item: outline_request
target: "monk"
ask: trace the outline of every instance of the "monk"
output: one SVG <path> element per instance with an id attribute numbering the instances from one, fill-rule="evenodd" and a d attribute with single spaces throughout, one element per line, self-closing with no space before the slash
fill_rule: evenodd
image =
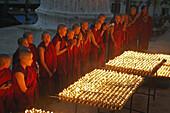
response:
<path id="1" fill-rule="evenodd" d="M 82 22 L 81 23 L 81 30 L 80 31 L 82 35 L 82 38 L 85 43 L 85 47 L 86 51 L 84 59 L 84 68 L 83 66 L 84 70 L 84 73 L 87 73 L 91 71 L 90 55 L 92 49 L 91 44 L 91 34 L 89 33 L 92 33 L 88 31 L 88 22 L 84 21 Z"/>
<path id="2" fill-rule="evenodd" d="M 19 46 L 15 52 L 14 52 L 13 57 L 13 61 L 12 65 L 13 63 L 12 70 L 17 66 L 17 65 L 19 61 L 19 56 L 18 58 L 19 52 L 20 50 L 25 49 L 29 50 L 28 46 L 29 46 L 28 40 L 25 38 L 18 38 L 17 43 L 18 41 L 18 46 Z"/>
<path id="3" fill-rule="evenodd" d="M 33 55 L 33 60 L 32 67 L 36 70 L 38 68 L 36 62 L 38 62 L 38 54 L 36 46 L 33 44 L 33 34 L 30 32 L 25 32 L 23 35 L 23 37 L 27 39 L 29 44 L 28 48 L 29 48 Z"/>
<path id="4" fill-rule="evenodd" d="M 67 56 L 68 58 L 67 54 L 67 50 L 71 48 L 69 47 L 68 46 L 68 45 L 65 40 L 64 38 L 66 35 L 67 31 L 67 27 L 65 25 L 61 24 L 57 27 L 57 34 L 53 37 L 52 42 L 55 48 L 56 56 L 57 54 L 57 62 L 58 64 L 57 69 L 57 73 L 59 74 L 60 84 L 61 91 L 63 87 L 67 87 L 67 62 L 68 62 L 67 59 L 68 59 Z"/>
<path id="5" fill-rule="evenodd" d="M 139 22 L 138 24 L 138 19 L 140 15 L 140 14 L 139 12 L 136 16 L 136 8 L 134 7 L 132 7 L 130 13 L 130 15 L 128 17 L 128 23 L 126 29 L 127 34 L 127 38 L 128 42 L 127 47 L 128 50 L 132 50 L 137 51 L 137 42 L 138 30 L 138 26 Z"/>
<path id="6" fill-rule="evenodd" d="M 13 97 L 14 91 L 12 85 L 12 80 L 11 69 L 10 71 L 9 67 L 11 63 L 11 59 L 10 56 L 9 56 L 5 54 L 0 54 L 0 113 L 7 113 L 11 111 L 14 107 Z"/>
<path id="7" fill-rule="evenodd" d="M 68 85 L 69 85 L 74 82 L 73 73 L 73 54 L 74 50 L 73 52 L 73 47 L 76 46 L 77 42 L 77 40 L 72 38 L 74 38 L 74 31 L 72 29 L 68 29 L 66 37 L 66 39 L 65 39 L 67 43 L 70 48 L 69 50 L 68 48 L 68 57 L 67 61 L 68 59 L 67 68 L 68 72 L 67 77 L 68 75 L 68 79 L 67 82 L 68 80 Z"/>
<path id="8" fill-rule="evenodd" d="M 83 39 L 82 38 L 82 33 L 80 31 L 80 26 L 78 24 L 74 24 L 73 27 L 73 29 L 75 33 L 74 39 L 78 40 L 77 41 L 77 46 L 74 47 L 74 60 L 73 58 L 74 62 L 74 68 L 75 72 L 74 70 L 74 75 L 76 75 L 75 79 L 76 78 L 79 79 L 84 73 L 84 60 L 86 51 L 85 48 L 85 43 Z"/>
<path id="9" fill-rule="evenodd" d="M 42 35 L 41 40 L 43 41 L 38 45 L 39 59 L 39 66 L 40 80 L 41 84 L 40 89 L 40 93 L 44 95 L 40 95 L 45 99 L 48 99 L 48 96 L 52 95 L 54 93 L 55 87 L 55 83 L 54 79 L 55 79 L 54 73 L 56 72 L 57 64 L 57 57 L 55 52 L 55 48 L 53 44 L 51 43 L 53 42 L 50 42 L 51 37 L 49 33 L 47 32 L 43 32 Z"/>
<path id="10" fill-rule="evenodd" d="M 99 14 L 98 19 L 98 21 L 100 21 L 102 25 L 100 31 L 101 29 L 100 33 L 101 31 L 101 37 L 103 41 L 102 40 L 104 47 L 104 48 L 102 52 L 101 54 L 100 52 L 100 56 L 101 56 L 99 60 L 99 62 L 100 64 L 98 65 L 105 66 L 105 62 L 106 52 L 108 40 L 108 33 L 109 29 L 107 28 L 109 28 L 107 24 L 106 25 L 105 20 L 106 18 L 104 14 Z"/>
<path id="11" fill-rule="evenodd" d="M 13 78 L 14 80 L 14 98 L 17 106 L 17 110 L 19 111 L 23 111 L 27 108 L 32 108 L 36 103 L 38 99 L 38 85 L 36 77 L 36 74 L 31 65 L 32 65 L 33 59 L 33 54 L 28 50 L 21 50 L 19 54 L 19 61 L 20 59 L 19 65 L 15 68 L 13 72 L 14 74 Z"/>
<path id="12" fill-rule="evenodd" d="M 102 56 L 100 53 L 102 53 L 104 50 L 103 39 L 102 41 L 100 29 L 101 29 L 101 23 L 102 22 L 98 21 L 95 23 L 95 27 L 90 31 L 93 33 L 92 40 L 92 55 L 91 56 L 92 60 L 90 61 L 92 61 L 92 65 L 93 69 L 99 67 L 103 66 L 99 63 L 99 62 Z"/>
<path id="13" fill-rule="evenodd" d="M 120 15 L 116 15 L 115 18 L 115 22 L 111 24 L 114 26 L 111 28 L 109 33 L 110 35 L 109 41 L 108 52 L 108 60 L 110 60 L 114 58 L 116 56 L 120 55 L 122 51 L 122 37 L 123 33 L 122 28 L 123 30 L 123 25 L 120 23 L 121 19 Z"/>
<path id="14" fill-rule="evenodd" d="M 138 25 L 139 31 L 139 51 L 144 51 L 148 50 L 149 44 L 149 40 L 152 35 L 152 19 L 149 15 L 149 14 L 148 10 L 146 6 L 142 6 L 141 9 L 142 11 L 138 21 L 139 21 L 139 27 Z"/>

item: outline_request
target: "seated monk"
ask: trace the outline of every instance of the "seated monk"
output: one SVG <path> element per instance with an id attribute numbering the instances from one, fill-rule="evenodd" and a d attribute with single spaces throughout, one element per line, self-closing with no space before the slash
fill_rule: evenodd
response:
<path id="1" fill-rule="evenodd" d="M 9 68 L 11 61 L 11 60 L 10 56 L 9 56 L 5 54 L 0 54 L 0 113 L 6 113 L 11 112 L 14 107 L 13 96 L 13 87 L 10 86 L 12 86 L 12 82 L 11 79 L 12 81 L 11 70 Z"/>
<path id="2" fill-rule="evenodd" d="M 16 103 L 17 110 L 22 111 L 26 109 L 27 108 L 32 108 L 35 102 L 35 105 L 38 98 L 38 83 L 36 78 L 36 74 L 31 65 L 33 61 L 33 57 L 32 53 L 28 50 L 21 50 L 19 54 L 19 61 L 20 59 L 19 65 L 15 68 L 13 72 L 14 74 L 13 78 L 14 80 L 14 99 Z"/>

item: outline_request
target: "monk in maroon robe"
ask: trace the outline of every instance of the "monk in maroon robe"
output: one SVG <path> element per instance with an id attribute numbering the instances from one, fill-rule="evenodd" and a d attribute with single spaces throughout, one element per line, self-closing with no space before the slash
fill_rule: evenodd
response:
<path id="1" fill-rule="evenodd" d="M 90 32 L 88 30 L 88 22 L 81 22 L 81 28 L 80 32 L 82 33 L 82 37 L 85 43 L 85 46 L 86 52 L 84 56 L 85 56 L 84 59 L 84 68 L 83 66 L 84 70 L 84 73 L 87 73 L 91 71 L 90 55 L 92 49 L 91 45 L 91 41 Z"/>
<path id="2" fill-rule="evenodd" d="M 112 28 L 111 27 L 110 34 L 109 42 L 108 51 L 108 60 L 110 60 L 114 58 L 116 56 L 120 55 L 122 51 L 122 40 L 123 30 L 122 32 L 123 26 L 120 22 L 121 18 L 120 16 L 116 16 L 115 19 L 115 21 Z"/>
<path id="3" fill-rule="evenodd" d="M 140 15 L 140 14 L 139 12 L 136 16 L 136 8 L 132 7 L 131 10 L 131 12 L 129 16 L 128 17 L 128 23 L 126 29 L 127 34 L 127 38 L 128 42 L 127 47 L 128 50 L 133 50 L 137 51 L 137 43 L 138 29 L 138 18 Z"/>
<path id="4" fill-rule="evenodd" d="M 36 47 L 33 43 L 33 34 L 29 32 L 25 32 L 23 36 L 23 37 L 27 39 L 29 44 L 28 48 L 29 48 L 33 55 L 33 61 L 32 66 L 36 72 L 37 67 L 38 69 L 36 62 L 38 62 L 38 52 Z M 38 73 L 38 72 L 37 71 L 37 73 Z"/>
<path id="5" fill-rule="evenodd" d="M 11 62 L 11 58 L 8 55 L 4 54 L 0 54 L 0 113 L 7 113 L 15 109 L 14 107 L 15 107 L 13 100 L 13 96 L 14 92 L 12 84 L 12 79 L 11 70 L 9 68 Z"/>
<path id="6" fill-rule="evenodd" d="M 91 31 L 93 35 L 92 40 L 92 57 L 91 55 L 92 60 L 90 61 L 92 61 L 92 65 L 93 69 L 99 67 L 103 66 L 101 65 L 102 64 L 98 62 L 102 60 L 100 60 L 102 57 L 103 56 L 99 53 L 102 53 L 104 50 L 103 39 L 102 41 L 100 29 L 101 29 L 101 22 L 99 21 L 98 20 L 95 24 L 95 26 Z"/>
<path id="7" fill-rule="evenodd" d="M 39 45 L 38 47 L 39 55 L 39 66 L 40 82 L 41 82 L 40 87 L 40 93 L 44 95 L 39 95 L 43 97 L 40 98 L 48 99 L 49 100 L 48 98 L 49 96 L 54 94 L 55 88 L 55 77 L 54 73 L 56 72 L 57 64 L 57 57 L 55 52 L 55 48 L 53 44 L 51 43 L 53 42 L 50 42 L 51 37 L 49 33 L 47 32 L 43 32 L 41 37 L 42 41 Z M 46 101 L 47 103 L 49 102 L 47 101 Z"/>
<path id="8" fill-rule="evenodd" d="M 108 30 L 109 32 L 108 26 L 105 22 L 106 17 L 105 16 L 104 14 L 99 14 L 98 19 L 101 23 L 102 24 L 101 29 L 101 37 L 103 41 L 102 40 L 104 47 L 104 48 L 101 54 L 100 53 L 101 56 L 99 62 L 100 64 L 98 65 L 105 66 L 105 60 L 107 47 L 108 39 Z"/>
<path id="9" fill-rule="evenodd" d="M 29 47 L 28 49 L 29 44 L 27 39 L 25 38 L 20 38 L 16 41 L 18 41 L 18 46 L 19 46 L 15 52 L 14 52 L 13 56 L 13 60 L 12 65 L 13 63 L 12 70 L 19 64 L 19 59 L 18 54 L 19 56 L 19 51 L 23 49 L 27 49 L 28 51 Z"/>
<path id="10" fill-rule="evenodd" d="M 38 99 L 38 83 L 36 77 L 37 77 L 35 72 L 31 65 L 32 65 L 33 59 L 32 61 L 33 56 L 31 52 L 27 50 L 21 50 L 19 54 L 20 63 L 19 64 L 13 71 L 14 75 L 13 80 L 14 78 L 14 98 L 17 106 L 17 110 L 19 111 L 23 111 L 27 108 L 32 108 L 36 103 Z"/>
<path id="11" fill-rule="evenodd" d="M 149 15 L 149 14 L 148 10 L 146 6 L 142 6 L 142 12 L 140 16 L 138 22 L 139 20 L 139 27 L 138 25 L 139 31 L 139 51 L 144 51 L 148 50 L 149 44 L 149 40 L 152 35 L 152 19 Z"/>
<path id="12" fill-rule="evenodd" d="M 58 72 L 60 81 L 59 80 L 60 84 L 61 91 L 63 87 L 67 87 L 67 82 L 68 84 L 67 79 L 68 81 L 67 76 L 67 61 L 68 63 L 67 58 L 68 60 L 67 56 L 68 58 L 67 54 L 67 50 L 70 49 L 64 38 L 66 35 L 67 31 L 67 27 L 64 25 L 60 24 L 58 27 L 58 31 L 56 35 L 53 37 L 52 42 L 53 43 L 55 47 L 55 51 L 57 56 L 57 64 L 58 62 L 57 71 Z"/>
<path id="13" fill-rule="evenodd" d="M 68 79 L 68 83 L 69 85 L 74 82 L 73 73 L 73 47 L 76 46 L 77 41 L 74 39 L 73 40 L 74 36 L 74 31 L 70 29 L 67 31 L 67 34 L 66 39 L 65 39 L 67 43 L 70 48 L 70 49 L 67 50 L 68 54 L 68 60 L 67 58 L 68 61 L 67 66 L 68 74 L 67 72 Z"/>
<path id="14" fill-rule="evenodd" d="M 82 39 L 82 35 L 80 31 L 80 26 L 78 24 L 74 24 L 73 27 L 73 29 L 75 33 L 74 38 L 77 42 L 77 44 L 75 47 L 74 45 L 73 52 L 74 50 L 73 54 L 73 58 L 74 64 L 73 62 L 74 72 L 73 71 L 74 78 L 75 80 L 79 79 L 83 74 L 84 70 L 83 71 L 84 67 L 83 69 L 84 65 L 84 61 L 85 49 L 85 44 L 83 40 Z"/>

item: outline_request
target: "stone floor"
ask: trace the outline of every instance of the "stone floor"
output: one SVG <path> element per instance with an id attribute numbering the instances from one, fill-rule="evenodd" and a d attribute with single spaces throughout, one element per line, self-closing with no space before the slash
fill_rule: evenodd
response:
<path id="1" fill-rule="evenodd" d="M 34 42 L 37 46 L 39 42 L 40 43 L 41 39 L 40 41 L 41 33 L 44 31 L 41 29 L 37 29 L 31 26 L 25 25 L 17 25 L 19 26 L 14 26 L 0 29 L 0 53 L 6 53 L 12 56 L 13 52 L 16 50 L 17 46 L 17 39 L 22 36 L 25 31 L 29 31 L 33 33 L 34 37 Z M 157 88 L 156 99 L 155 101 L 154 101 L 151 96 L 150 105 L 150 113 L 170 113 L 170 88 L 163 89 L 161 88 Z M 163 53 L 170 54 L 170 28 L 165 34 L 159 37 L 152 37 L 152 39 L 155 39 L 150 42 L 150 43 L 148 52 L 159 53 Z M 53 111 L 55 113 L 74 113 L 75 111 L 75 104 L 68 103 L 59 101 L 56 99 L 52 99 L 52 101 L 48 102 L 49 103 L 44 106 L 41 106 L 46 103 L 47 100 L 42 100 L 40 107 L 42 109 Z M 133 108 L 139 110 L 146 112 L 147 100 L 147 96 L 144 96 L 139 94 L 135 94 L 134 96 L 133 103 Z M 78 105 L 77 108 L 77 113 L 97 113 L 97 108 L 92 107 L 88 106 Z M 144 85 L 138 89 L 144 92 L 148 91 L 147 90 L 147 87 Z M 130 111 L 123 108 L 123 109 L 120 110 L 119 113 L 127 113 Z M 51 33 L 52 37 L 55 35 L 55 31 L 53 30 L 46 30 L 49 31 Z M 99 110 L 103 113 L 110 113 L 110 111 L 101 109 L 103 110 Z M 126 102 L 128 103 L 124 106 L 128 107 L 130 102 Z"/>

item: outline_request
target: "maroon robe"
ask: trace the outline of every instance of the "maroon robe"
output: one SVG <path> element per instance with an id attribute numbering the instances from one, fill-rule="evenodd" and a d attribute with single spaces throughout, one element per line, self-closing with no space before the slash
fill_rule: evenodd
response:
<path id="1" fill-rule="evenodd" d="M 53 44 L 50 42 L 47 48 L 44 43 L 45 42 L 41 42 L 38 47 L 38 50 L 41 46 L 42 47 L 45 49 L 44 56 L 44 61 L 46 64 L 48 68 L 52 73 L 53 71 L 53 70 L 57 68 L 57 57 L 55 52 L 55 48 Z M 39 65 L 40 63 L 39 68 L 40 77 L 48 77 L 48 74 L 44 68 L 41 64 L 39 60 Z"/>
<path id="2" fill-rule="evenodd" d="M 80 59 L 81 57 L 80 52 L 81 54 L 80 49 L 80 47 L 74 46 L 73 49 L 73 66 L 74 72 L 73 70 L 74 81 L 75 81 L 81 77 L 80 73 L 81 71 Z M 75 38 L 78 36 L 76 36 L 73 38 L 77 40 L 78 43 L 78 38 Z"/>
<path id="3" fill-rule="evenodd" d="M 84 59 L 84 68 L 83 66 L 84 70 L 84 73 L 88 73 L 91 69 L 90 57 L 90 53 L 92 49 L 91 46 L 91 41 L 90 43 L 89 39 L 85 45 L 85 49 L 86 51 L 84 55 L 85 56 Z M 83 31 L 81 28 L 81 32 L 83 37 L 84 42 L 87 38 L 87 32 L 89 31 Z"/>
<path id="4" fill-rule="evenodd" d="M 33 44 L 29 44 L 29 47 L 28 47 L 33 55 L 33 61 L 32 66 L 35 70 L 37 68 L 36 63 L 38 60 L 38 54 L 36 46 Z"/>
<path id="5" fill-rule="evenodd" d="M 68 60 L 67 67 L 68 75 L 67 73 L 68 79 L 68 84 L 71 84 L 72 83 L 74 79 L 73 78 L 73 49 L 71 50 L 72 49 L 68 49 L 68 57 L 67 62 Z M 68 38 L 66 38 L 66 41 L 69 47 L 71 47 L 72 43 L 72 40 L 68 40 Z"/>
<path id="6" fill-rule="evenodd" d="M 103 52 L 101 53 L 102 57 L 101 55 L 101 60 L 99 61 L 101 64 L 101 66 L 105 66 L 106 50 L 107 50 L 108 36 L 108 31 L 107 30 L 105 31 L 104 32 L 102 36 L 103 43 L 104 47 Z M 101 30 L 102 32 L 102 27 Z M 102 24 L 102 26 L 103 26 L 103 25 Z"/>
<path id="7" fill-rule="evenodd" d="M 101 33 L 100 30 L 98 30 L 96 31 L 93 27 L 92 32 L 94 34 L 95 40 L 100 47 L 100 49 L 98 49 L 93 43 L 92 46 L 92 57 L 91 55 L 92 61 L 92 65 L 93 69 L 99 67 L 101 67 L 102 66 L 101 61 L 103 57 L 103 55 L 101 54 L 104 50 L 104 46 L 103 41 L 101 37 Z"/>
<path id="8" fill-rule="evenodd" d="M 36 77 L 37 77 L 35 72 L 33 68 L 31 67 L 33 66 L 27 66 L 25 70 L 20 64 L 15 68 L 14 72 L 13 70 L 14 74 L 17 72 L 19 72 L 23 73 L 26 86 L 28 88 L 26 92 L 27 93 L 23 93 L 20 88 L 18 84 L 17 80 L 15 76 L 13 77 L 14 81 L 14 98 L 17 106 L 17 110 L 25 110 L 27 108 L 33 107 L 33 104 L 37 102 L 38 98 L 38 83 Z"/>
<path id="9" fill-rule="evenodd" d="M 113 42 L 111 38 L 109 38 L 108 54 L 108 60 L 109 60 L 113 59 L 116 55 L 117 56 L 121 54 L 122 46 L 122 39 L 123 33 L 122 28 L 123 28 L 122 24 L 116 24 L 115 22 L 113 35 L 115 43 Z M 116 43 L 116 48 L 115 46 Z"/>
<path id="10" fill-rule="evenodd" d="M 8 89 L 1 89 L 0 92 L 0 113 L 3 113 L 8 112 L 13 109 L 14 109 L 14 105 L 15 107 L 13 100 L 13 93 L 14 95 L 13 85 Z M 4 84 L 4 83 L 11 82 L 12 82 L 11 70 L 9 68 L 7 69 L 0 70 L 0 86 Z"/>
<path id="11" fill-rule="evenodd" d="M 128 43 L 127 44 L 127 49 L 131 50 L 135 50 L 136 52 L 137 48 L 137 42 L 138 28 L 138 20 L 135 21 L 135 22 L 128 27 L 127 28 L 126 30 Z M 135 16 L 129 15 L 129 22 L 131 23 L 135 18 Z"/>
<path id="12" fill-rule="evenodd" d="M 139 30 L 139 51 L 148 50 L 149 44 L 149 40 L 152 35 L 152 19 L 149 15 L 146 22 L 144 20 L 144 16 L 142 13 L 138 19 L 140 20 L 138 20 L 139 22 L 139 28 L 138 26 Z"/>

